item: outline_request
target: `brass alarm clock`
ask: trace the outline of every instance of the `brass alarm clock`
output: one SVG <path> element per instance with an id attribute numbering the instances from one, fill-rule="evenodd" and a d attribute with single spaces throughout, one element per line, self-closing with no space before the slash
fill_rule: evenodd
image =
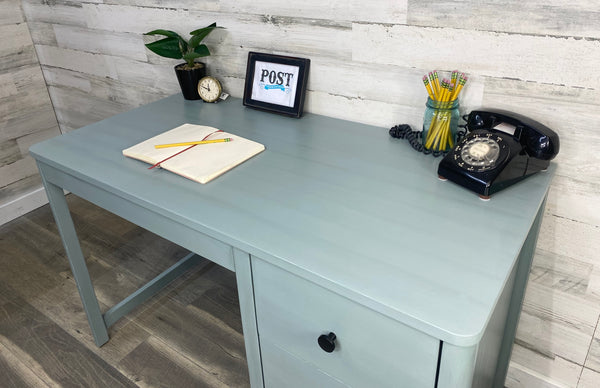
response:
<path id="1" fill-rule="evenodd" d="M 198 91 L 199 95 L 203 101 L 208 102 L 214 102 L 218 100 L 221 95 L 222 91 L 222 87 L 219 81 L 214 77 L 210 76 L 206 76 L 199 80 L 198 87 Z"/>

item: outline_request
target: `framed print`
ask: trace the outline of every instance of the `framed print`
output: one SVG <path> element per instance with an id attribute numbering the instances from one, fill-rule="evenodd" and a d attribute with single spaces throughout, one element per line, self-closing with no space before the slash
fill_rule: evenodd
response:
<path id="1" fill-rule="evenodd" d="M 245 83 L 243 105 L 255 108 L 298 117 L 302 115 L 310 62 L 310 59 L 253 52 L 249 51 Z"/>

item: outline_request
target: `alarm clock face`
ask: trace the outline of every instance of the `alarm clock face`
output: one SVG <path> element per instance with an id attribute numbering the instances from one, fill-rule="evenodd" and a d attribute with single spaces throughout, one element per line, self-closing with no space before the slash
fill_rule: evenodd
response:
<path id="1" fill-rule="evenodd" d="M 501 137 L 483 136 L 484 137 L 476 136 L 465 142 L 460 152 L 460 157 L 465 164 L 468 165 L 467 169 L 473 171 L 481 172 L 492 169 L 496 167 L 500 154 L 501 149 L 503 146 Z"/>
<path id="2" fill-rule="evenodd" d="M 207 76 L 202 78 L 199 82 L 198 87 L 198 92 L 200 96 L 204 101 L 209 102 L 215 102 L 220 96 L 222 92 L 222 88 L 220 83 L 215 77 Z"/>

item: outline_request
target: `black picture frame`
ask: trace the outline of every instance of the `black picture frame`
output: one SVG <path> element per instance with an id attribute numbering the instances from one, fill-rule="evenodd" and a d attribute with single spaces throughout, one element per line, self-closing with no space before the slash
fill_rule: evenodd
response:
<path id="1" fill-rule="evenodd" d="M 249 52 L 244 90 L 243 105 L 254 108 L 286 115 L 298 118 L 302 115 L 303 110 L 310 63 L 310 59 L 254 52 Z"/>

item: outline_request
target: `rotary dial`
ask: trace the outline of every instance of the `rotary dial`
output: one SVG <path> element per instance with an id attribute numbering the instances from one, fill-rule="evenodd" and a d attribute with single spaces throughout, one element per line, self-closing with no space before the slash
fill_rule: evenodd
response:
<path id="1" fill-rule="evenodd" d="M 462 148 L 460 156 L 464 162 L 480 172 L 494 168 L 500 155 L 500 146 L 498 142 L 502 140 L 501 138 L 494 139 L 490 137 L 474 137 L 466 142 Z"/>

